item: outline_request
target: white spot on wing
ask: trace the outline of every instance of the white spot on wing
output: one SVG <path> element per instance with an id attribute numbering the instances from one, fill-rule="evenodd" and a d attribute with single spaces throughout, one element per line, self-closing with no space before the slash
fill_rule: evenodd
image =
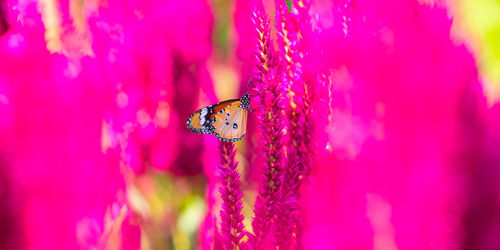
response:
<path id="1" fill-rule="evenodd" d="M 207 114 L 208 110 L 207 108 L 203 108 L 201 111 L 199 124 L 202 125 L 205 123 L 205 117 Z"/>

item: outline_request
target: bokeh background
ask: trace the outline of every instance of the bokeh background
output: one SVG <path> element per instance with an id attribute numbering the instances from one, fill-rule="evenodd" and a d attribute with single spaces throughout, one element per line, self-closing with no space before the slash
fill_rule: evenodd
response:
<path id="1" fill-rule="evenodd" d="M 220 201 L 215 183 L 215 169 L 218 163 L 217 140 L 214 136 L 193 134 L 185 126 L 186 117 L 199 108 L 226 99 L 236 98 L 253 87 L 247 85 L 254 68 L 255 31 L 250 17 L 254 4 L 252 0 L 150 0 L 0 0 L 0 249 L 210 249 L 212 228 L 217 224 Z M 318 161 L 300 200 L 304 228 L 303 243 L 309 249 L 500 249 L 500 54 L 500 2 L 496 0 L 417 1 L 365 0 L 313 0 L 310 14 L 316 33 L 322 64 L 330 71 L 328 126 L 316 128 L 327 134 L 324 150 L 317 152 Z M 260 171 L 258 144 L 257 117 L 250 113 L 247 137 L 237 144 L 239 167 L 243 182 L 245 223 L 249 230 Z M 274 1 L 264 1 L 268 14 L 274 19 Z"/>

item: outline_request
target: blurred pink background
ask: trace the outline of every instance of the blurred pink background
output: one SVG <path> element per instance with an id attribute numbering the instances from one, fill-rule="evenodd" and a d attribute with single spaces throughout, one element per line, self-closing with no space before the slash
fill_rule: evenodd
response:
<path id="1" fill-rule="evenodd" d="M 226 99 L 237 98 L 244 92 L 254 66 L 255 33 L 250 17 L 255 2 L 222 0 L 206 1 L 26 0 L 20 1 L 0 0 L 0 249 L 210 249 L 211 229 L 216 222 L 220 201 L 214 183 L 214 171 L 218 163 L 217 140 L 214 136 L 193 134 L 185 126 L 186 118 L 199 108 Z M 438 1 L 338 1 L 312 0 L 311 17 L 315 26 L 322 63 L 331 73 L 329 124 L 318 132 L 328 138 L 315 137 L 325 149 L 320 151 L 310 181 L 302 188 L 300 204 L 304 226 L 303 239 L 305 249 L 500 249 L 500 106 L 496 97 L 500 79 L 490 77 L 488 69 L 497 65 L 483 60 L 488 42 L 456 27 L 456 23 L 473 22 L 457 13 L 468 1 L 444 4 Z M 243 183 L 245 224 L 249 228 L 259 176 L 257 117 L 250 113 L 248 133 L 243 141 L 236 143 Z M 264 1 L 267 11 L 273 19 L 274 1 Z M 451 31 L 470 37 L 468 41 L 456 39 Z"/>

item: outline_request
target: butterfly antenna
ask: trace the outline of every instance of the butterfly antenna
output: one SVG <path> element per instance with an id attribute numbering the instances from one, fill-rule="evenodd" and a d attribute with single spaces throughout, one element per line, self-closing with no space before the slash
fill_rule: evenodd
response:
<path id="1" fill-rule="evenodd" d="M 255 77 L 251 76 L 248 81 L 245 87 L 244 92 L 247 93 L 248 92 L 248 88 L 250 84 L 254 79 L 254 78 Z"/>
<path id="2" fill-rule="evenodd" d="M 253 107 L 251 110 L 252 112 L 264 110 L 261 108 L 253 109 Z"/>
<path id="3" fill-rule="evenodd" d="M 251 98 L 255 98 L 258 94 L 252 94 L 248 93 L 248 88 L 250 84 L 254 82 L 256 80 L 252 75 L 249 79 L 245 88 L 245 93 L 247 93 L 249 94 Z M 255 90 L 254 88 L 253 90 Z"/>

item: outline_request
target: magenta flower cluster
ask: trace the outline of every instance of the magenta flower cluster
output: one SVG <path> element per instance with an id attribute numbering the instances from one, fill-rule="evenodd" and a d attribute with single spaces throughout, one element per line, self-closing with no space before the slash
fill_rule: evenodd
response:
<path id="1" fill-rule="evenodd" d="M 281 176 L 283 168 L 283 154 L 282 150 L 283 144 L 283 115 L 281 112 L 283 108 L 282 101 L 282 92 L 280 84 L 282 80 L 281 73 L 274 51 L 271 45 L 269 20 L 266 14 L 261 2 L 257 2 L 252 21 L 256 29 L 256 50 L 255 52 L 257 61 L 255 73 L 256 83 L 256 90 L 258 94 L 259 106 L 259 125 L 261 132 L 261 138 L 262 152 L 264 156 L 264 166 L 262 170 L 263 178 L 258 195 L 255 202 L 255 214 L 252 225 L 254 232 L 254 237 L 250 240 L 256 249 L 261 249 L 264 245 L 269 244 L 273 221 L 276 215 L 276 206 L 279 199 L 279 192 L 281 185 Z"/>
<path id="2" fill-rule="evenodd" d="M 241 246 L 241 239 L 244 237 L 243 232 L 244 228 L 243 221 L 244 217 L 241 213 L 242 205 L 242 194 L 239 187 L 241 186 L 239 178 L 240 176 L 237 170 L 237 162 L 234 161 L 235 152 L 233 143 L 220 141 L 219 143 L 219 147 L 221 159 L 220 166 L 218 169 L 220 186 L 219 189 L 223 203 L 220 215 L 221 219 L 220 236 L 220 240 L 219 244 L 227 249 L 235 249 Z"/>
<path id="3" fill-rule="evenodd" d="M 271 34 L 270 20 L 261 1 L 257 1 L 252 16 L 256 38 L 256 47 L 255 52 L 256 64 L 254 74 L 257 95 L 259 126 L 261 134 L 261 152 L 263 156 L 262 179 L 256 199 L 252 224 L 253 234 L 249 234 L 248 241 L 242 243 L 240 235 L 242 223 L 234 219 L 240 217 L 241 193 L 235 193 L 232 200 L 227 196 L 228 192 L 235 192 L 235 187 L 239 187 L 238 180 L 223 180 L 221 191 L 223 198 L 223 210 L 221 214 L 221 229 L 226 237 L 232 237 L 229 247 L 233 248 L 245 246 L 254 249 L 294 249 L 301 246 L 297 236 L 301 233 L 301 223 L 298 218 L 299 185 L 307 178 L 311 164 L 311 138 L 313 134 L 309 109 L 313 100 L 314 84 L 323 79 L 314 75 L 320 72 L 305 65 L 311 62 L 311 46 L 305 44 L 312 39 L 312 27 L 309 21 L 302 24 L 298 20 L 308 20 L 308 3 L 296 1 L 289 5 L 283 0 L 276 0 L 276 18 L 279 48 L 274 49 Z M 229 207 L 239 208 L 231 213 Z M 231 224 L 234 228 L 227 228 Z"/>
<path id="4" fill-rule="evenodd" d="M 500 103 L 497 82 L 487 80 L 485 58 L 497 59 L 485 42 L 495 44 L 495 20 L 488 17 L 499 4 L 492 1 L 296 0 L 181 1 L 173 0 L 86 0 L 46 0 L 34 1 L 0 0 L 0 203 L 0 249 L 406 249 L 500 249 L 500 153 Z M 213 136 L 195 134 L 185 128 L 185 121 L 195 110 L 236 96 L 234 83 L 246 84 L 249 78 L 253 112 L 249 113 L 245 139 L 234 144 L 220 142 Z"/>

